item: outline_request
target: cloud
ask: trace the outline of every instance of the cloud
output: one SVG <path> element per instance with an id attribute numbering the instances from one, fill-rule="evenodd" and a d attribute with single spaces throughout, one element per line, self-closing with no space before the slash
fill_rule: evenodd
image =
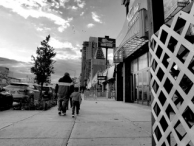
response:
<path id="1" fill-rule="evenodd" d="M 57 25 L 59 25 L 60 29 L 60 32 L 65 31 L 63 30 L 70 26 L 70 22 L 74 19 L 72 18 L 67 18 L 66 20 L 60 17 L 60 16 L 50 12 L 52 10 L 48 8 L 51 6 L 47 4 L 49 3 L 44 2 L 46 1 L 44 0 L 30 0 L 32 1 L 25 0 L 19 1 L 21 0 L 2 0 L 4 1 L 0 1 L 0 5 L 1 5 L 6 8 L 10 9 L 14 12 L 18 14 L 26 19 L 29 17 L 38 18 L 39 18 L 43 17 L 48 19 L 52 21 Z M 57 12 L 56 10 L 55 12 Z M 62 28 L 64 29 L 61 29 Z"/>
<path id="2" fill-rule="evenodd" d="M 39 31 L 43 31 L 43 28 L 37 27 L 36 30 Z"/>
<path id="3" fill-rule="evenodd" d="M 74 10 L 77 10 L 79 8 L 75 6 L 72 6 L 73 11 Z"/>
<path id="4" fill-rule="evenodd" d="M 81 69 L 81 65 L 80 67 L 81 61 L 79 60 L 72 60 L 74 59 L 66 60 L 58 59 L 54 65 L 54 69 L 55 73 L 51 75 L 51 81 L 52 83 L 56 83 L 59 79 L 60 78 L 64 75 L 65 72 L 69 72 L 71 77 L 77 76 L 78 77 L 80 73 Z M 8 67 L 11 72 L 13 72 L 13 77 L 22 79 L 23 78 L 29 77 L 33 77 L 35 76 L 32 72 L 31 74 L 31 70 L 30 70 L 33 65 L 32 63 L 28 63 L 11 59 L 7 59 L 7 58 L 0 57 L 0 66 Z"/>
<path id="5" fill-rule="evenodd" d="M 86 27 L 90 28 L 94 27 L 94 24 L 90 23 L 86 25 L 88 26 Z"/>
<path id="6" fill-rule="evenodd" d="M 95 22 L 102 23 L 101 19 L 100 21 L 100 16 L 99 16 L 94 12 L 90 12 L 92 13 L 92 17 Z"/>
<path id="7" fill-rule="evenodd" d="M 30 63 L 14 60 L 12 59 L 8 59 L 6 58 L 0 57 L 0 66 L 8 67 L 11 72 L 13 72 L 14 77 L 17 78 L 24 78 L 28 75 L 32 75 L 33 77 L 33 75 L 30 70 L 30 69 L 33 65 L 34 64 Z"/>
<path id="8" fill-rule="evenodd" d="M 83 8 L 84 8 L 85 4 L 86 5 L 85 1 L 77 0 L 73 0 L 76 2 L 77 2 L 78 7 Z"/>
<path id="9" fill-rule="evenodd" d="M 84 12 L 83 12 L 79 15 L 82 16 L 84 15 Z"/>
<path id="10" fill-rule="evenodd" d="M 81 56 L 80 49 L 82 48 L 76 45 L 76 47 L 73 46 L 72 43 L 68 42 L 62 42 L 52 37 L 51 38 L 49 44 L 50 45 L 54 48 L 57 54 L 56 55 L 55 59 L 61 59 L 65 60 L 70 59 L 79 60 L 79 59 Z"/>

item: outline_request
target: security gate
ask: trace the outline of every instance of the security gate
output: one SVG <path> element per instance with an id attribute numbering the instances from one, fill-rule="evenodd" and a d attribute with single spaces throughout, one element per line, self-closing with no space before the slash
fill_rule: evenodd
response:
<path id="1" fill-rule="evenodd" d="M 150 42 L 149 48 L 151 59 L 150 58 L 151 66 L 150 71 L 151 75 L 151 79 L 150 84 L 153 101 L 151 106 L 153 119 L 152 123 L 153 145 L 160 146 L 194 146 L 194 84 L 194 20 L 194 5 L 189 13 L 187 13 L 182 11 L 177 14 L 173 19 L 171 26 L 163 25 L 159 30 L 158 34 L 153 35 Z"/>

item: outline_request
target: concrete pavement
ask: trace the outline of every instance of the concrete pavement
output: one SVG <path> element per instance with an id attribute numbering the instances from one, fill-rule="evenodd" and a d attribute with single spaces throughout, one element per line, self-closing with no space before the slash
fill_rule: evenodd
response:
<path id="1" fill-rule="evenodd" d="M 67 116 L 57 116 L 57 106 L 47 111 L 14 111 L 12 110 L 0 112 L 0 146 L 98 146 L 112 146 L 110 145 L 119 146 L 151 146 L 151 111 L 150 107 L 136 104 L 125 103 L 112 100 L 102 99 L 103 98 L 96 100 L 84 100 L 81 106 L 80 115 L 73 118 L 71 116 L 71 110 L 67 110 Z"/>

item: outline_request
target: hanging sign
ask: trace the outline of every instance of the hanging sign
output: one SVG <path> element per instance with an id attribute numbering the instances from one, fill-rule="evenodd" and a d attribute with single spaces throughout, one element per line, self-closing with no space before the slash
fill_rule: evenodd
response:
<path id="1" fill-rule="evenodd" d="M 97 79 L 100 80 L 106 80 L 106 76 L 98 76 Z"/>
<path id="2" fill-rule="evenodd" d="M 98 47 L 103 48 L 115 48 L 116 46 L 116 40 L 114 39 L 109 38 L 109 36 L 105 36 L 105 38 L 98 37 Z"/>

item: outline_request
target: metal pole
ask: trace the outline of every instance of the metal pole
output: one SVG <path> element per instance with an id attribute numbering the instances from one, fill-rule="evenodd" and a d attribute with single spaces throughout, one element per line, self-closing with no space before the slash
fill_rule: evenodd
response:
<path id="1" fill-rule="evenodd" d="M 108 60 L 108 48 L 106 46 L 106 68 L 107 70 Z"/>

